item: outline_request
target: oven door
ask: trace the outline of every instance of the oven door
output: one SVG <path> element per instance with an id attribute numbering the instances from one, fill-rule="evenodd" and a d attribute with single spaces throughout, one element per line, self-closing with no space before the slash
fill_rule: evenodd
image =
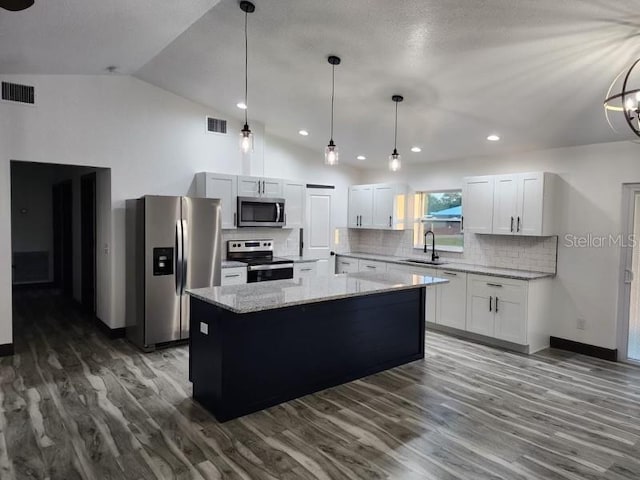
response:
<path id="1" fill-rule="evenodd" d="M 285 203 L 284 199 L 274 198 L 238 197 L 238 227 L 283 227 L 285 215 Z"/>
<path id="2" fill-rule="evenodd" d="M 286 264 L 262 265 L 248 266 L 247 283 L 251 283 L 274 280 L 287 279 L 293 279 L 293 263 L 288 263 Z"/>

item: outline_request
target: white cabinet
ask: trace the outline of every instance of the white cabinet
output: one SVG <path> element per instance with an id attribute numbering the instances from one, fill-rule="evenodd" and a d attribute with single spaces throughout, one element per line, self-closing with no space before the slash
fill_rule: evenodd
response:
<path id="1" fill-rule="evenodd" d="M 349 219 L 348 226 L 352 228 L 370 228 L 373 220 L 373 185 L 359 185 L 357 186 L 351 186 L 349 190 L 349 204 L 348 209 Z"/>
<path id="2" fill-rule="evenodd" d="M 357 259 L 349 258 L 338 256 L 336 263 L 336 273 L 355 273 L 359 271 L 359 264 Z"/>
<path id="3" fill-rule="evenodd" d="M 223 268 L 221 276 L 221 285 L 223 286 L 244 284 L 247 283 L 247 267 L 233 267 L 229 268 Z"/>
<path id="4" fill-rule="evenodd" d="M 557 175 L 543 172 L 534 172 L 486 177 L 470 177 L 465 179 L 465 191 L 463 195 L 465 231 L 471 233 L 490 233 L 499 235 L 548 236 L 557 234 L 557 217 L 554 213 L 557 191 Z"/>
<path id="5" fill-rule="evenodd" d="M 300 278 L 313 277 L 317 276 L 317 262 L 305 262 L 303 263 L 294 263 L 294 278 Z"/>
<path id="6" fill-rule="evenodd" d="M 517 344 L 524 345 L 528 344 L 527 329 L 527 283 L 522 281 L 475 275 L 469 275 L 467 307 L 467 330 L 476 333 Z"/>
<path id="7" fill-rule="evenodd" d="M 237 195 L 247 197 L 272 197 L 279 198 L 283 196 L 283 181 L 279 179 L 261 177 L 241 176 L 237 176 Z"/>
<path id="8" fill-rule="evenodd" d="M 436 301 L 436 308 L 435 323 L 449 327 L 464 330 L 466 327 L 466 304 L 467 274 L 463 272 L 455 272 L 444 270 L 439 270 L 435 272 L 435 276 L 447 279 L 449 283 L 436 286 L 436 292 L 437 296 Z"/>
<path id="9" fill-rule="evenodd" d="M 306 185 L 300 182 L 297 182 L 284 180 L 282 183 L 283 193 L 282 197 L 285 199 L 285 228 L 302 228 L 304 225 L 305 199 L 306 191 Z"/>
<path id="10" fill-rule="evenodd" d="M 360 259 L 358 262 L 360 272 L 387 272 L 387 262 Z"/>
<path id="11" fill-rule="evenodd" d="M 491 176 L 483 176 L 481 177 L 471 177 L 465 178 L 463 186 L 463 210 L 464 214 L 463 225 L 465 233 L 492 233 L 493 210 L 494 198 L 494 178 Z"/>
<path id="12" fill-rule="evenodd" d="M 365 228 L 391 230 L 403 230 L 409 227 L 408 216 L 408 186 L 399 184 L 374 184 L 370 185 L 355 185 L 350 187 L 349 202 L 349 228 Z"/>
<path id="13" fill-rule="evenodd" d="M 236 228 L 237 212 L 237 176 L 209 173 L 202 172 L 196 175 L 196 196 L 207 198 L 217 198 L 221 200 L 222 224 L 222 229 L 231 229 Z"/>

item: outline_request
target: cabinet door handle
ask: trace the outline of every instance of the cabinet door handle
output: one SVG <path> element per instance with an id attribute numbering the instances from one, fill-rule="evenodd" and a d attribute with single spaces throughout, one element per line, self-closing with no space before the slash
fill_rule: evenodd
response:
<path id="1" fill-rule="evenodd" d="M 263 181 L 263 187 L 262 189 L 263 195 L 266 191 L 266 181 Z"/>
<path id="2" fill-rule="evenodd" d="M 514 217 L 512 216 L 510 220 L 510 230 L 513 234 L 514 228 Z"/>
<path id="3" fill-rule="evenodd" d="M 238 213 L 234 212 L 233 221 L 233 225 L 234 227 L 237 226 L 237 214 Z"/>
<path id="4" fill-rule="evenodd" d="M 520 227 L 521 221 L 519 215 L 517 218 L 517 232 L 520 232 Z"/>
<path id="5" fill-rule="evenodd" d="M 498 311 L 498 305 L 499 299 L 496 295 L 495 302 L 495 313 L 498 313 L 499 309 Z"/>
<path id="6" fill-rule="evenodd" d="M 461 216 L 461 229 L 460 227 L 461 233 L 464 232 L 464 216 Z"/>
<path id="7" fill-rule="evenodd" d="M 504 286 L 500 284 L 491 283 L 487 283 L 488 286 L 495 287 L 500 287 L 500 288 Z"/>
<path id="8" fill-rule="evenodd" d="M 224 276 L 226 277 L 224 278 L 234 278 L 242 276 L 239 274 L 229 274 Z"/>
<path id="9" fill-rule="evenodd" d="M 489 298 L 489 311 L 492 312 L 492 302 L 493 298 L 491 295 Z"/>
<path id="10" fill-rule="evenodd" d="M 389 216 L 389 227 L 392 227 L 392 216 Z"/>

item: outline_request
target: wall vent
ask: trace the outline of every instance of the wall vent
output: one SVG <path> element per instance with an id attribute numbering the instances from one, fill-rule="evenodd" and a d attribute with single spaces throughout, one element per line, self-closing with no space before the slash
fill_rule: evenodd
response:
<path id="1" fill-rule="evenodd" d="M 209 132 L 221 134 L 227 134 L 227 122 L 226 120 L 209 117 L 207 117 L 207 131 Z"/>
<path id="2" fill-rule="evenodd" d="M 6 82 L 2 82 L 2 100 L 33 105 L 35 104 L 35 88 L 32 86 L 18 84 Z"/>

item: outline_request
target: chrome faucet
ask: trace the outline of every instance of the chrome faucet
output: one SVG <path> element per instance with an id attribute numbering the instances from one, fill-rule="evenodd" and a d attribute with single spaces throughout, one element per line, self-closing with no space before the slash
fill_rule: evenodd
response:
<path id="1" fill-rule="evenodd" d="M 424 234 L 424 253 L 427 253 L 427 235 L 430 234 L 432 235 L 432 251 L 431 260 L 432 262 L 436 262 L 439 258 L 439 256 L 436 252 L 435 247 L 435 233 L 431 230 L 427 230 Z"/>

